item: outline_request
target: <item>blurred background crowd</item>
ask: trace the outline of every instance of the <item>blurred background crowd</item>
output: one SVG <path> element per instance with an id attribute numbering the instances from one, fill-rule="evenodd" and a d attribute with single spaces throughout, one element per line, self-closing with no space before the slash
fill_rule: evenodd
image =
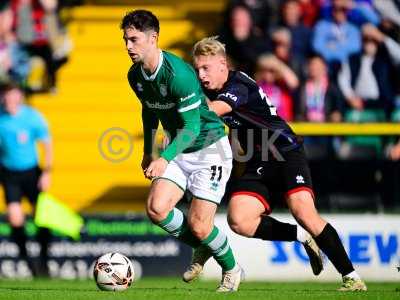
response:
<path id="1" fill-rule="evenodd" d="M 68 0 L 2 0 L 0 3 L 0 82 L 5 82 L 12 81 L 18 84 L 24 88 L 29 92 L 56 92 L 57 71 L 67 60 L 72 47 L 71 41 L 68 37 L 65 25 L 66 20 L 62 18 L 60 13 L 62 8 L 81 3 L 80 1 Z"/>
<path id="2" fill-rule="evenodd" d="M 398 76 L 400 64 L 400 1 L 393 0 L 234 0 L 229 3 L 219 35 L 221 40 L 225 43 L 233 67 L 252 75 L 277 107 L 279 115 L 287 121 L 320 122 L 400 122 L 400 77 Z M 322 137 L 305 139 L 310 157 L 315 157 L 334 152 L 342 158 L 357 157 L 361 158 L 385 155 L 391 159 L 398 160 L 400 156 L 400 147 L 393 138 L 385 140 L 379 137 L 365 137 L 347 138 L 345 143 L 337 143 L 338 139 L 330 139 Z"/>

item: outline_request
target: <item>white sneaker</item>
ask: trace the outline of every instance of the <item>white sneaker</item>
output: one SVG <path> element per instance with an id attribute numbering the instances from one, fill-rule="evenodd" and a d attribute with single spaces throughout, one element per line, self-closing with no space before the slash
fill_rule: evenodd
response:
<path id="1" fill-rule="evenodd" d="M 210 251 L 207 247 L 202 245 L 203 246 L 200 246 L 194 250 L 191 263 L 187 270 L 184 273 L 182 277 L 183 281 L 189 283 L 193 281 L 199 277 L 203 270 L 203 268 L 205 264 L 212 255 Z"/>
<path id="2" fill-rule="evenodd" d="M 220 285 L 217 289 L 216 292 L 233 292 L 237 291 L 242 280 L 244 280 L 245 274 L 244 275 L 244 270 L 238 265 L 233 270 L 225 272 L 222 275 L 222 279 Z"/>
<path id="3" fill-rule="evenodd" d="M 307 254 L 309 258 L 310 264 L 314 275 L 319 275 L 323 269 L 323 264 L 322 259 L 321 252 L 319 248 L 314 239 L 310 235 L 308 239 L 304 242 L 302 244 L 305 249 Z"/>

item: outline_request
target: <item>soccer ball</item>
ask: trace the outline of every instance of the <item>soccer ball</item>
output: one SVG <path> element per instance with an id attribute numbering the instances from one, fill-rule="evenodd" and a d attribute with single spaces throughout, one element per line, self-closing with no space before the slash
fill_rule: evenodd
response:
<path id="1" fill-rule="evenodd" d="M 107 253 L 97 259 L 95 263 L 93 272 L 94 278 L 99 289 L 106 291 L 122 291 L 127 289 L 132 283 L 134 279 L 134 272 L 132 264 L 130 260 L 125 256 L 119 253 Z"/>

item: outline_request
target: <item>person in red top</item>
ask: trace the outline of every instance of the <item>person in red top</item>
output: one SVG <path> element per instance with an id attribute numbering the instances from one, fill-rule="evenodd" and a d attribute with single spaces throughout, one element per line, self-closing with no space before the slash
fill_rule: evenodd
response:
<path id="1" fill-rule="evenodd" d="M 44 60 L 48 77 L 48 85 L 50 89 L 54 89 L 56 85 L 56 65 L 54 60 L 50 43 L 47 25 L 47 16 L 55 12 L 58 4 L 58 0 L 11 0 L 11 7 L 14 18 L 14 31 L 16 36 L 19 41 L 25 48 L 31 56 L 39 56 Z"/>
<path id="2" fill-rule="evenodd" d="M 257 71 L 255 76 L 257 83 L 269 97 L 272 103 L 277 109 L 279 115 L 286 121 L 292 121 L 294 117 L 293 99 L 292 98 L 291 92 L 298 88 L 299 84 L 299 79 L 293 71 L 281 61 L 273 55 L 263 55 L 259 57 L 257 65 Z"/>

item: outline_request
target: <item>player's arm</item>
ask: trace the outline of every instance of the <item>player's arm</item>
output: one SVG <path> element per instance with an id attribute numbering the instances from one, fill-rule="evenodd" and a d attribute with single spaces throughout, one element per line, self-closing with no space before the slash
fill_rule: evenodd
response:
<path id="1" fill-rule="evenodd" d="M 232 107 L 230 105 L 223 101 L 219 100 L 214 100 L 208 102 L 209 109 L 215 112 L 218 116 L 222 116 L 231 112 L 232 111 Z"/>
<path id="2" fill-rule="evenodd" d="M 44 159 L 44 163 L 42 167 L 42 173 L 38 181 L 38 186 L 41 191 L 45 191 L 49 189 L 51 182 L 51 175 L 53 160 L 53 145 L 49 130 L 48 125 L 46 121 L 43 116 L 39 113 L 34 112 L 32 117 L 34 121 L 34 126 L 33 130 L 35 138 L 39 144 L 43 149 Z"/>
<path id="3" fill-rule="evenodd" d="M 248 89 L 245 85 L 241 84 L 237 84 L 220 93 L 215 100 L 209 100 L 208 103 L 209 109 L 215 112 L 218 116 L 222 116 L 231 112 L 236 109 L 240 105 L 246 103 L 248 98 Z"/>
<path id="4" fill-rule="evenodd" d="M 142 121 L 143 125 L 144 143 L 144 148 L 142 164 L 141 165 L 143 170 L 145 170 L 151 162 L 152 158 L 152 153 L 154 142 L 155 136 L 155 132 L 157 129 L 159 124 L 159 120 L 156 115 L 143 105 L 142 108 Z"/>
<path id="5" fill-rule="evenodd" d="M 200 133 L 200 109 L 201 99 L 199 95 L 193 97 L 194 99 L 188 105 L 178 108 L 178 112 L 183 124 L 183 128 L 179 130 L 177 135 L 166 148 L 161 154 L 161 156 L 168 161 L 170 161 L 175 158 L 178 154 L 182 153 L 185 149 L 192 145 L 192 144 Z"/>
<path id="6" fill-rule="evenodd" d="M 144 154 L 147 155 L 151 155 L 152 153 L 155 136 L 155 132 L 157 129 L 159 124 L 159 120 L 156 115 L 156 114 L 151 111 L 143 105 L 142 108 L 142 121 L 143 125 L 144 143 Z"/>

